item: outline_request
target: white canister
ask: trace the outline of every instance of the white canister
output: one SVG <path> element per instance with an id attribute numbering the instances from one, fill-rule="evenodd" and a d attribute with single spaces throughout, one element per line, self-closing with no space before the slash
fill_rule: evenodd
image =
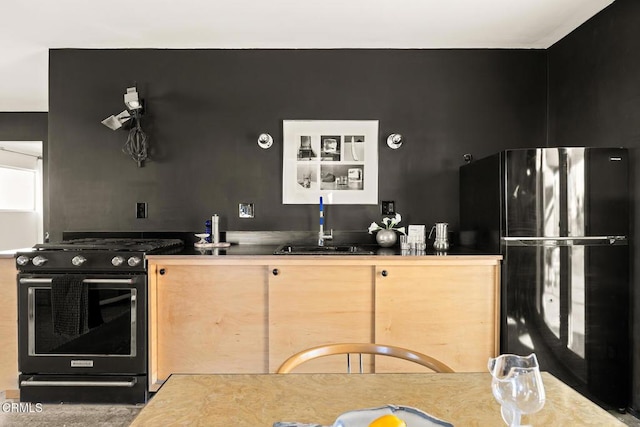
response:
<path id="1" fill-rule="evenodd" d="M 215 213 L 212 217 L 211 225 L 212 231 L 212 243 L 216 244 L 220 242 L 219 223 L 219 216 Z"/>

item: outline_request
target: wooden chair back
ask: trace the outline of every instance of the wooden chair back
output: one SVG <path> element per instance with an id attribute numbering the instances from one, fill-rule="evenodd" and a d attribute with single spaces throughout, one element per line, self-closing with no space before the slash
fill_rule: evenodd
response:
<path id="1" fill-rule="evenodd" d="M 290 356 L 278 369 L 275 373 L 288 373 L 301 364 L 307 361 L 318 358 L 332 355 L 347 354 L 347 371 L 351 374 L 351 361 L 350 354 L 358 354 L 360 363 L 359 372 L 363 374 L 363 368 L 362 355 L 364 354 L 388 356 L 410 361 L 419 364 L 439 373 L 450 373 L 454 370 L 442 362 L 432 357 L 422 353 L 404 348 L 395 346 L 369 343 L 340 343 L 317 346 L 307 349 Z"/>

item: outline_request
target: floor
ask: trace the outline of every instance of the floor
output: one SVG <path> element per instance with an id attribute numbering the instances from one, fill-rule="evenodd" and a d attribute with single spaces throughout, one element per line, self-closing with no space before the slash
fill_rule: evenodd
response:
<path id="1" fill-rule="evenodd" d="M 144 405 L 98 405 L 76 404 L 45 404 L 40 407 L 34 404 L 19 403 L 15 400 L 5 399 L 4 394 L 0 392 L 0 427 L 20 427 L 24 426 L 33 427 L 83 427 L 87 426 L 114 427 L 128 427 Z M 640 420 L 630 414 L 622 414 L 612 411 L 613 415 L 628 426 L 640 427 Z"/>
<path id="2" fill-rule="evenodd" d="M 623 414 L 621 414 L 616 411 L 610 411 L 613 415 L 628 426 L 639 427 L 640 427 L 640 419 L 639 419 L 632 415 L 627 413 Z"/>
<path id="3" fill-rule="evenodd" d="M 16 400 L 5 399 L 4 393 L 0 393 L 0 427 L 20 427 L 24 426 L 33 427 L 84 427 L 88 426 L 105 427 L 128 427 L 144 405 L 99 405 L 77 404 L 37 404 L 21 403 Z"/>

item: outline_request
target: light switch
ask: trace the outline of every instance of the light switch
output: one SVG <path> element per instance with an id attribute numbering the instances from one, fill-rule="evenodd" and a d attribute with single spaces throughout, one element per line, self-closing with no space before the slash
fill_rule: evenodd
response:
<path id="1" fill-rule="evenodd" d="M 381 204 L 381 211 L 382 215 L 394 215 L 395 213 L 395 202 L 393 201 L 382 201 Z"/>
<path id="2" fill-rule="evenodd" d="M 136 218 L 141 219 L 147 218 L 147 203 L 145 202 L 137 202 L 136 205 Z"/>

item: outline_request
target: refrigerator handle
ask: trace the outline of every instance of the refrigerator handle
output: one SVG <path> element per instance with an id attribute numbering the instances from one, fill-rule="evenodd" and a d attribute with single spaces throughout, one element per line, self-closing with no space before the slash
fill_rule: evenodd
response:
<path id="1" fill-rule="evenodd" d="M 501 240 L 506 246 L 562 246 L 585 245 L 628 245 L 627 236 L 574 236 L 572 237 L 502 237 Z"/>

